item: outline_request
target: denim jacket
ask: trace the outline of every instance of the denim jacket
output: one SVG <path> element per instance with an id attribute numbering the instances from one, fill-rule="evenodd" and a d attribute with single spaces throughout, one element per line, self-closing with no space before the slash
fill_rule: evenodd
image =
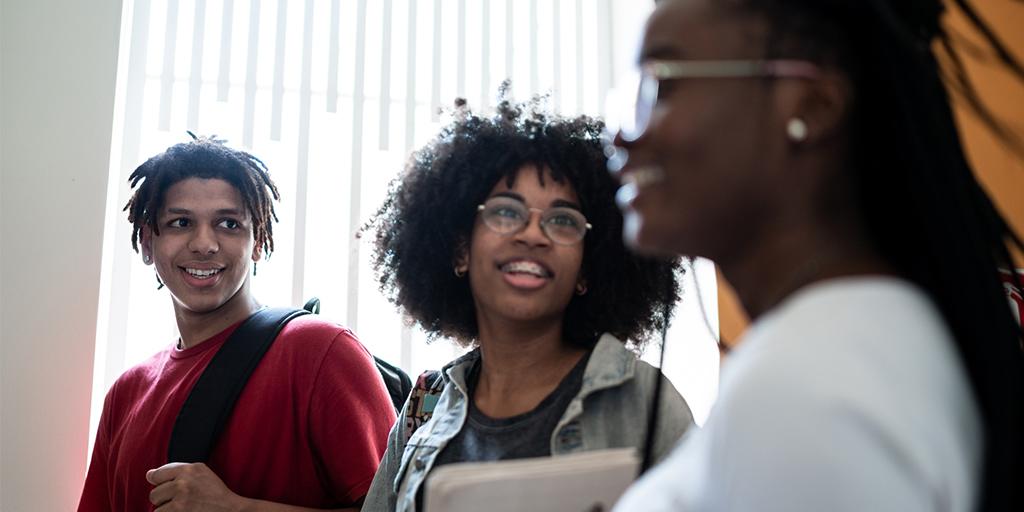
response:
<path id="1" fill-rule="evenodd" d="M 586 366 L 580 391 L 571 401 L 552 433 L 550 444 L 551 454 L 556 455 L 611 448 L 642 447 L 646 433 L 646 422 L 659 370 L 636 358 L 616 337 L 606 334 L 599 339 Z M 407 439 L 404 421 L 410 404 L 408 400 L 389 436 L 388 446 L 362 507 L 363 512 L 415 512 L 416 496 L 431 470 L 438 454 L 463 427 L 468 413 L 466 374 L 480 356 L 478 348 L 446 365 L 441 371 L 444 387 L 431 417 Z M 677 441 L 693 424 L 692 415 L 686 403 L 669 381 L 663 377 L 662 397 L 654 446 L 655 462 L 669 453 Z"/>

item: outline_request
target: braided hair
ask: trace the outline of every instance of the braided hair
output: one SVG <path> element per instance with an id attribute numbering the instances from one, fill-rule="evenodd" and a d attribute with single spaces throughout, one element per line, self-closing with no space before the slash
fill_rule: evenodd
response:
<path id="1" fill-rule="evenodd" d="M 982 418 L 985 444 L 979 506 L 981 510 L 1024 510 L 1024 359 L 1021 348 L 1022 331 L 1011 314 L 1000 279 L 1000 271 L 1013 268 L 1010 246 L 1024 250 L 1024 246 L 979 184 L 965 155 L 950 104 L 955 97 L 964 102 L 1012 149 L 1024 157 L 1024 144 L 983 103 L 966 72 L 957 35 L 942 26 L 942 16 L 950 9 L 959 9 L 988 46 L 970 50 L 987 52 L 1019 79 L 1024 80 L 1024 70 L 967 0 L 907 0 L 734 0 L 731 6 L 764 15 L 771 27 L 766 57 L 802 58 L 844 70 L 853 85 L 852 156 L 847 169 L 855 185 L 870 237 L 885 259 L 904 276 L 923 288 L 937 305 L 953 333 Z"/>
<path id="2" fill-rule="evenodd" d="M 201 137 L 188 132 L 194 140 L 172 146 L 164 152 L 150 158 L 132 172 L 129 178 L 131 186 L 135 191 L 124 208 L 128 213 L 128 221 L 133 224 L 132 247 L 137 253 L 141 230 L 146 227 L 158 236 L 157 214 L 162 209 L 166 192 L 172 185 L 188 178 L 221 179 L 229 183 L 238 190 L 252 219 L 255 245 L 267 256 L 274 250 L 272 223 L 278 221 L 272 200 L 280 200 L 277 187 L 271 179 L 266 166 L 260 159 L 246 152 L 230 148 L 221 140 L 214 137 Z"/>

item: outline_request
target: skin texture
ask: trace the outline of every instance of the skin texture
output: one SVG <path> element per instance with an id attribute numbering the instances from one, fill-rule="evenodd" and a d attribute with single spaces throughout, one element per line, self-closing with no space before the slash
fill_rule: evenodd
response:
<path id="1" fill-rule="evenodd" d="M 616 170 L 625 184 L 635 181 L 638 173 L 654 172 L 659 178 L 619 196 L 625 217 L 627 242 L 642 251 L 707 257 L 715 261 L 736 289 L 747 311 L 755 318 L 804 284 L 829 277 L 889 271 L 866 237 L 863 221 L 844 168 L 847 150 L 847 113 L 853 98 L 846 78 L 840 71 L 824 66 L 820 80 L 708 78 L 661 81 L 658 101 L 646 132 L 632 143 L 617 136 L 614 143 L 628 153 L 624 167 Z M 639 61 L 658 59 L 757 59 L 763 57 L 768 31 L 764 20 L 706 0 L 662 1 L 648 22 Z M 797 117 L 808 125 L 807 139 L 795 142 L 787 136 L 786 122 Z"/>
<path id="2" fill-rule="evenodd" d="M 530 411 L 553 390 L 586 351 L 562 341 L 562 326 L 565 310 L 577 289 L 584 252 L 582 241 L 572 245 L 555 244 L 541 229 L 539 212 L 531 212 L 530 221 L 521 231 L 506 235 L 495 233 L 477 216 L 467 251 L 457 256 L 457 267 L 467 269 L 480 332 L 479 342 L 482 354 L 482 366 L 478 388 L 474 398 L 476 404 L 484 413 L 494 417 L 506 417 Z M 495 185 L 488 197 L 500 195 L 519 197 L 527 207 L 543 210 L 555 206 L 578 205 L 577 195 L 567 181 L 557 182 L 546 174 L 542 185 L 537 168 L 527 165 L 519 170 L 511 186 L 503 179 Z M 522 286 L 500 268 L 512 260 L 535 262 L 550 272 L 547 278 L 527 281 L 528 286 Z"/>
<path id="3" fill-rule="evenodd" d="M 155 236 L 146 228 L 141 235 L 144 260 L 155 266 L 158 275 L 170 292 L 184 348 L 190 347 L 252 314 L 259 307 L 250 291 L 250 263 L 260 260 L 260 253 L 254 246 L 250 217 L 237 190 L 227 182 L 219 179 L 188 178 L 173 185 L 166 191 L 164 208 L 157 215 L 161 235 Z M 218 273 L 206 281 L 198 281 L 187 275 L 184 268 L 221 269 Z"/>
<path id="4" fill-rule="evenodd" d="M 187 178 L 173 185 L 166 190 L 164 209 L 156 215 L 161 234 L 155 237 L 147 227 L 141 231 L 143 260 L 156 267 L 157 274 L 170 292 L 183 348 L 191 347 L 251 315 L 260 307 L 250 291 L 251 263 L 260 260 L 260 251 L 255 246 L 250 212 L 245 208 L 240 192 L 222 179 Z M 230 491 L 216 474 L 204 464 L 170 463 L 147 472 L 146 479 L 155 486 L 149 498 L 158 511 L 296 511 L 309 509 L 244 498 Z M 184 268 L 221 269 L 219 273 L 204 282 L 186 276 Z"/>

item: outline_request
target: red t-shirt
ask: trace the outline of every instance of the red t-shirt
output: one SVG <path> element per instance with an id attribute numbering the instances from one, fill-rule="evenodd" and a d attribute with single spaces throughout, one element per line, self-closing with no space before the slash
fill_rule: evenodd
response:
<path id="1" fill-rule="evenodd" d="M 244 497 L 315 508 L 337 507 L 354 504 L 366 494 L 384 450 L 395 413 L 382 379 L 365 347 L 346 329 L 308 315 L 288 322 L 249 379 L 207 463 L 232 491 Z M 171 347 L 121 375 L 107 395 L 78 512 L 99 512 L 153 510 L 148 498 L 153 486 L 146 481 L 146 471 L 166 464 L 170 435 L 178 413 L 192 387 L 219 348 L 238 324 L 183 352 Z"/>

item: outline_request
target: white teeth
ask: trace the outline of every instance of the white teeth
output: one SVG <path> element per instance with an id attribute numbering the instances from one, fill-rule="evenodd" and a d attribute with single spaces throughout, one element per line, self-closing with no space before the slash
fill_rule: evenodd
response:
<path id="1" fill-rule="evenodd" d="M 631 172 L 624 176 L 622 180 L 624 184 L 634 184 L 638 188 L 660 183 L 664 181 L 664 173 L 662 169 L 658 167 L 642 167 Z"/>
<path id="2" fill-rule="evenodd" d="M 207 269 L 209 270 L 198 269 L 186 268 L 185 271 L 194 277 L 201 279 L 205 279 L 210 277 L 221 271 L 221 269 Z"/>
<path id="3" fill-rule="evenodd" d="M 662 183 L 664 180 L 664 171 L 658 167 L 642 167 L 632 171 L 622 177 L 622 184 L 616 194 L 616 202 L 620 208 L 625 209 L 633 202 L 639 194 L 641 188 Z"/>
<path id="4" fill-rule="evenodd" d="M 548 272 L 541 266 L 535 262 L 525 261 L 516 261 L 503 265 L 501 268 L 502 271 L 508 273 L 525 273 L 534 275 L 540 277 L 548 277 Z"/>
<path id="5" fill-rule="evenodd" d="M 527 273 L 538 276 L 538 278 L 547 278 L 548 272 L 543 266 L 531 261 L 513 261 L 513 262 L 502 265 L 502 271 L 510 273 Z"/>

